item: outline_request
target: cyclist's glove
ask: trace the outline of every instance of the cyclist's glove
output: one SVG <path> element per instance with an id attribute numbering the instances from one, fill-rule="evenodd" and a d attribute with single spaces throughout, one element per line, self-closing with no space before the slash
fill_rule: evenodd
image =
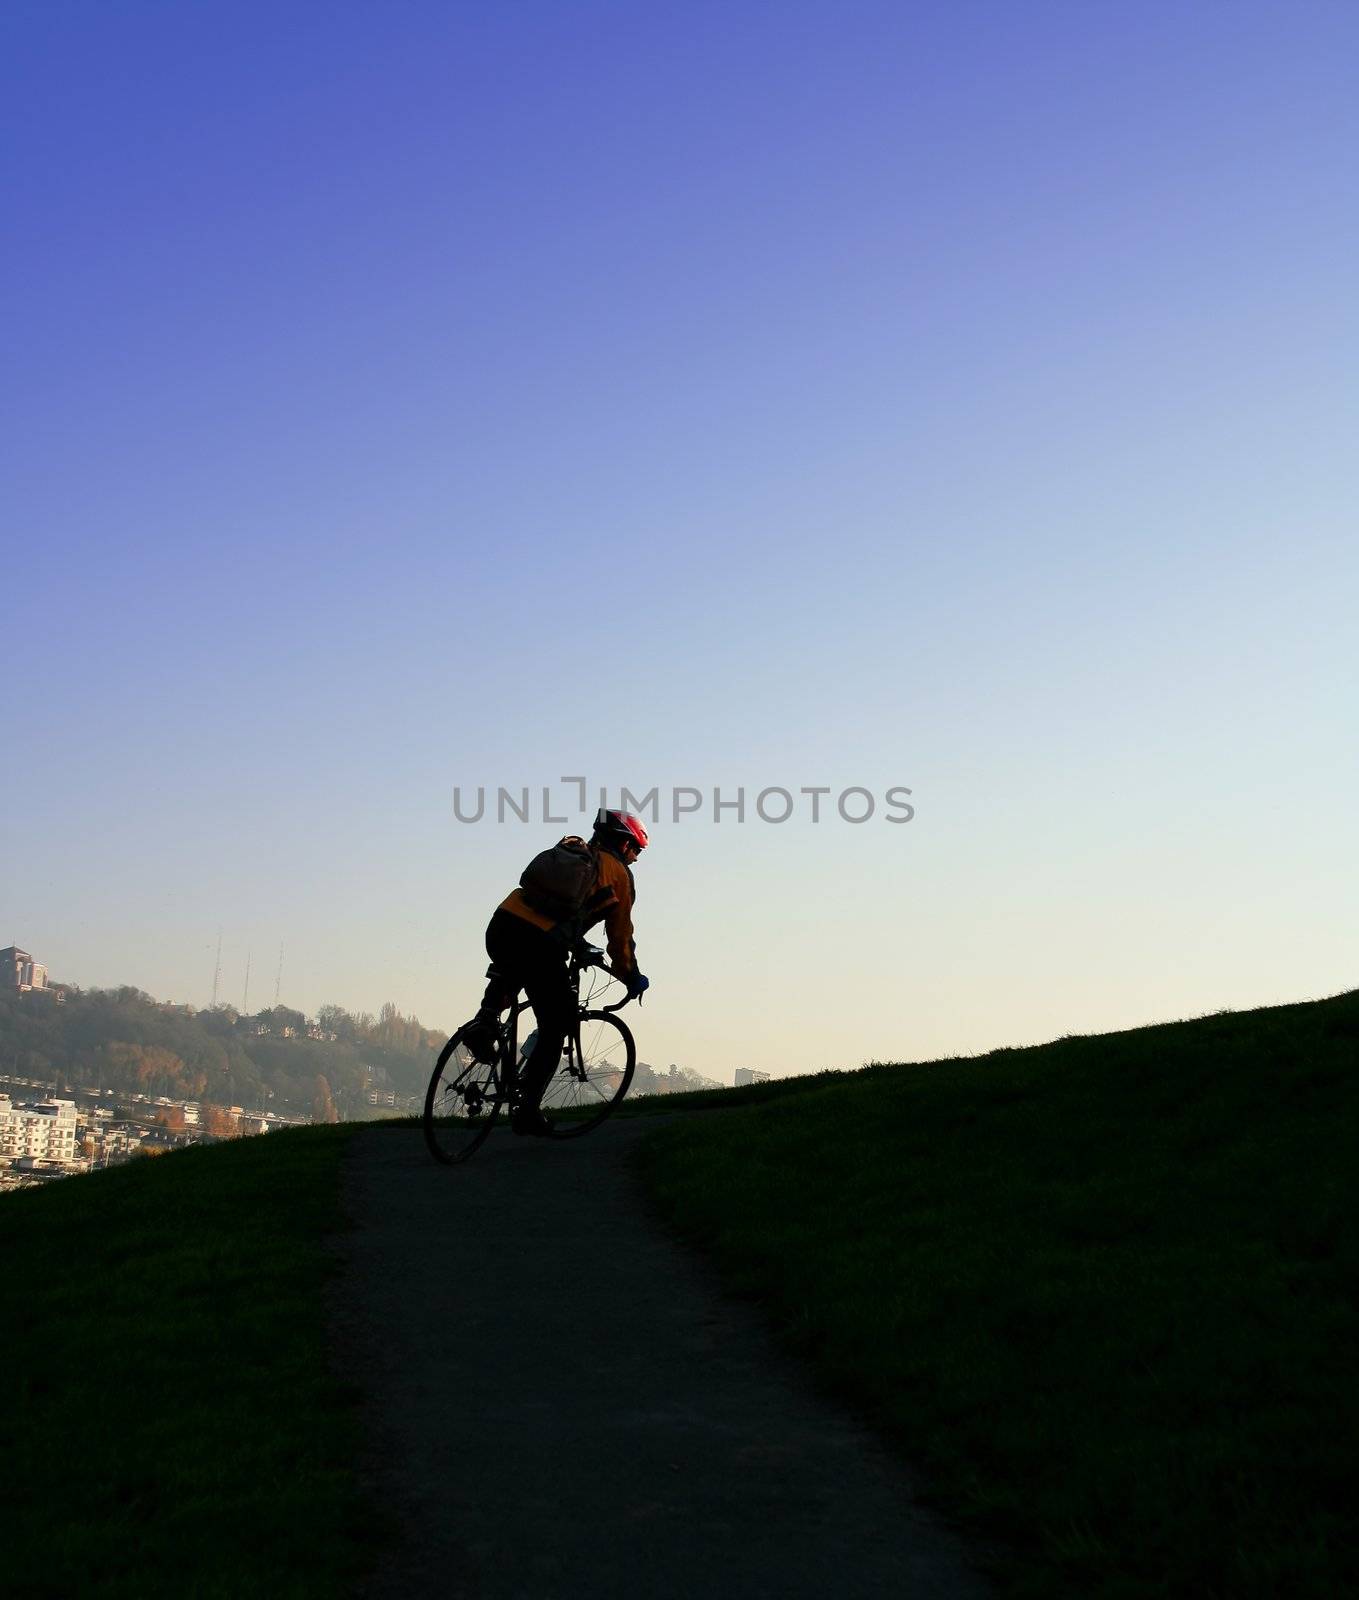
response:
<path id="1" fill-rule="evenodd" d="M 634 972 L 628 982 L 628 997 L 637 999 L 639 1004 L 643 995 L 649 987 L 649 979 L 639 972 Z"/>

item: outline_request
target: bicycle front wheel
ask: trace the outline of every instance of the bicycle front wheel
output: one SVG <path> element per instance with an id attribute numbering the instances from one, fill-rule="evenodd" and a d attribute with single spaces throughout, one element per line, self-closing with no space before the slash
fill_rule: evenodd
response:
<path id="1" fill-rule="evenodd" d="M 624 1098 L 636 1067 L 636 1045 L 628 1026 L 615 1015 L 598 1011 L 580 1012 L 578 1032 L 568 1038 L 560 1063 L 544 1094 L 542 1108 L 553 1123 L 554 1138 L 575 1138 L 596 1128 Z"/>
<path id="2" fill-rule="evenodd" d="M 498 1047 L 496 1063 L 488 1064 L 471 1061 L 460 1047 L 461 1031 L 448 1040 L 438 1059 L 427 1090 L 422 1121 L 425 1140 L 432 1156 L 445 1165 L 463 1162 L 484 1142 L 495 1122 L 504 1099 L 503 1047 Z"/>

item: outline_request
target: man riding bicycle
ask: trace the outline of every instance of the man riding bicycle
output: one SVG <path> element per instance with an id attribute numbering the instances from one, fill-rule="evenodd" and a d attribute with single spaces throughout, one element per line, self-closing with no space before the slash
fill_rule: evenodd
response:
<path id="1" fill-rule="evenodd" d="M 626 985 L 630 997 L 639 997 L 649 985 L 638 970 L 632 924 L 635 885 L 631 868 L 649 839 L 641 820 L 624 812 L 600 808 L 588 848 L 593 864 L 592 882 L 580 908 L 570 915 L 556 915 L 532 903 L 523 886 L 514 889 L 495 911 L 486 929 L 485 944 L 493 969 L 479 1011 L 463 1031 L 462 1040 L 477 1060 L 494 1060 L 500 1013 L 513 1002 L 520 988 L 526 991 L 537 1022 L 537 1041 L 522 1070 L 511 1112 L 511 1127 L 517 1135 L 548 1135 L 552 1127 L 541 1110 L 541 1100 L 561 1058 L 564 1042 L 575 1017 L 576 1001 L 567 977 L 566 961 L 572 940 L 603 920 L 611 972 Z"/>

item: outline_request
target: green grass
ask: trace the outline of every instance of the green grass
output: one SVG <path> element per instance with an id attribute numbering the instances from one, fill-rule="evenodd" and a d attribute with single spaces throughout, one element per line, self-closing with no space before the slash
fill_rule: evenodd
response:
<path id="1" fill-rule="evenodd" d="M 785 1334 L 836 1388 L 860 1402 L 926 1476 L 930 1496 L 981 1544 L 994 1541 L 1001 1587 L 1016 1595 L 1340 1596 L 1359 1592 L 1359 1554 L 1351 1505 L 1359 1429 L 1359 1277 L 1353 1169 L 1359 1146 L 1359 992 L 1333 999 L 912 1067 L 878 1066 L 794 1093 L 771 1084 L 729 1115 L 686 1117 L 645 1141 L 639 1160 L 660 1209 L 686 1236 L 714 1252 L 733 1286 L 770 1303 Z"/>
<path id="2" fill-rule="evenodd" d="M 335 1595 L 363 1558 L 363 1517 L 354 1501 L 352 1469 L 357 1439 L 352 1398 L 329 1370 L 323 1296 L 329 1265 L 321 1240 L 339 1228 L 339 1163 L 349 1129 L 318 1128 L 187 1151 L 0 1198 L 0 1327 L 4 1328 L 6 1416 L 0 1472 L 0 1587 L 25 1596 Z"/>

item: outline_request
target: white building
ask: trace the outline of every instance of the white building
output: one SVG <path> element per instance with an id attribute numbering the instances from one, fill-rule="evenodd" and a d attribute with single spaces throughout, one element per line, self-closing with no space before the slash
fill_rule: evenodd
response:
<path id="1" fill-rule="evenodd" d="M 27 1158 L 68 1163 L 76 1161 L 76 1106 L 74 1101 L 49 1099 L 32 1103 L 15 1103 L 6 1095 L 0 1095 L 0 1159 L 15 1161 Z"/>
<path id="2" fill-rule="evenodd" d="M 749 1068 L 735 1068 L 734 1082 L 735 1086 L 740 1086 L 769 1081 L 769 1073 Z"/>
<path id="3" fill-rule="evenodd" d="M 14 946 L 0 951 L 0 984 L 22 990 L 46 988 L 47 970 L 44 965 L 35 961 L 31 954 Z"/>

